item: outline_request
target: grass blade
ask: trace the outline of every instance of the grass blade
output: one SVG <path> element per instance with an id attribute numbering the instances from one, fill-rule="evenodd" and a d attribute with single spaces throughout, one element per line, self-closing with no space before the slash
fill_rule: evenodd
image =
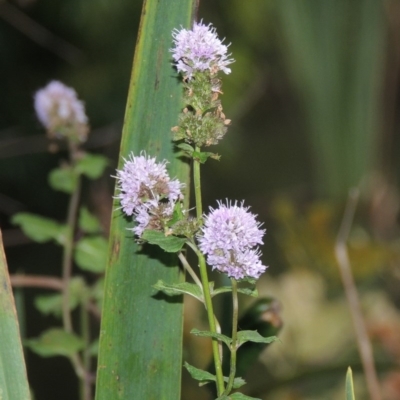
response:
<path id="1" fill-rule="evenodd" d="M 0 344 L 0 399 L 5 400 L 30 400 L 29 388 L 20 335 L 19 328 L 15 306 L 3 245 L 1 231 L 0 232 Z"/>
<path id="2" fill-rule="evenodd" d="M 132 225 L 123 216 L 115 202 L 110 235 L 109 260 L 106 275 L 104 304 L 100 340 L 96 400 L 125 399 L 160 399 L 171 400 L 180 398 L 182 335 L 182 300 L 180 296 L 168 297 L 158 293 L 152 286 L 159 280 L 169 284 L 179 282 L 182 278 L 175 255 L 165 254 L 154 246 L 147 246 L 143 249 L 139 249 L 127 227 Z M 120 154 L 120 163 L 132 151 L 137 155 L 142 149 L 159 160 L 168 159 L 169 174 L 188 184 L 188 166 L 176 158 L 171 140 L 171 128 L 176 124 L 181 105 L 182 88 L 171 65 L 171 56 L 169 52 L 172 42 L 171 32 L 175 28 L 190 25 L 196 2 L 192 0 L 171 1 L 167 0 L 149 0 L 144 2 L 127 104 Z"/>

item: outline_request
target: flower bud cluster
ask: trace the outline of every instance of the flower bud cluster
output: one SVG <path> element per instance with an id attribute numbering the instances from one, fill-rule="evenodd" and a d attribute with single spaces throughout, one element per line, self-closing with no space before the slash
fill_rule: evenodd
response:
<path id="1" fill-rule="evenodd" d="M 52 81 L 45 87 L 37 91 L 34 97 L 34 105 L 37 116 L 39 120 L 47 130 L 48 136 L 52 139 L 66 139 L 74 143 L 82 143 L 86 141 L 89 130 L 88 121 L 85 111 L 84 105 L 82 101 L 78 100 L 77 95 L 74 89 L 66 86 L 62 83 L 58 81 Z"/>
<path id="2" fill-rule="evenodd" d="M 250 209 L 243 206 L 243 201 L 239 206 L 237 203 L 233 204 L 227 201 L 227 205 L 219 201 L 217 209 L 210 208 L 210 212 L 205 218 L 204 225 L 198 235 L 199 248 L 207 257 L 207 263 L 215 269 L 225 273 L 230 277 L 237 279 L 242 279 L 247 277 L 257 279 L 266 270 L 266 266 L 262 265 L 260 258 L 261 254 L 259 250 L 256 246 L 263 243 L 262 238 L 266 231 L 260 228 L 260 224 L 256 220 L 256 216 L 248 211 Z"/>
<path id="3" fill-rule="evenodd" d="M 183 140 L 188 143 L 192 143 L 199 147 L 216 144 L 224 135 L 230 122 L 224 115 L 221 103 L 218 97 L 221 93 L 221 81 L 218 77 L 219 70 L 227 74 L 232 71 L 226 66 L 234 62 L 227 53 L 228 47 L 217 37 L 215 29 L 210 25 L 205 25 L 201 23 L 195 23 L 192 30 L 181 29 L 173 32 L 174 43 L 175 47 L 171 50 L 177 71 L 183 74 L 185 108 L 179 117 L 179 125 L 172 128 L 175 141 Z"/>
<path id="4" fill-rule="evenodd" d="M 151 158 L 143 152 L 138 156 L 135 156 L 131 153 L 128 160 L 126 160 L 122 169 L 117 171 L 117 186 L 120 193 L 115 197 L 120 200 L 121 207 L 124 213 L 128 216 L 133 216 L 137 225 L 132 229 L 135 234 L 140 237 L 145 229 L 164 231 L 173 215 L 175 204 L 183 199 L 181 188 L 184 186 L 177 179 L 171 180 L 167 172 L 166 167 L 167 161 L 157 163 L 155 158 Z"/>

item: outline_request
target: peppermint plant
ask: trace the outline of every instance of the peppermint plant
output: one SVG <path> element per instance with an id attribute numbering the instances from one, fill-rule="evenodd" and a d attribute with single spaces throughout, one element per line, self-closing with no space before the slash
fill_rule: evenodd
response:
<path id="1" fill-rule="evenodd" d="M 35 286 L 51 288 L 61 292 L 56 294 L 38 296 L 35 300 L 35 305 L 41 313 L 61 317 L 62 326 L 49 329 L 42 333 L 40 337 L 27 339 L 24 344 L 37 354 L 46 357 L 61 355 L 69 359 L 81 383 L 80 400 L 92 400 L 93 370 L 92 357 L 96 355 L 96 342 L 90 329 L 90 313 L 99 319 L 102 296 L 102 274 L 105 268 L 107 242 L 102 233 L 99 220 L 80 204 L 80 197 L 82 178 L 96 179 L 101 176 L 108 162 L 104 156 L 90 154 L 84 151 L 83 146 L 87 139 L 89 131 L 89 125 L 83 102 L 79 100 L 75 90 L 58 81 L 52 81 L 45 87 L 37 91 L 34 97 L 34 105 L 37 117 L 46 130 L 50 143 L 50 151 L 55 152 L 61 144 L 68 147 L 68 160 L 63 159 L 60 166 L 51 171 L 48 178 L 50 186 L 55 190 L 60 191 L 69 196 L 69 201 L 65 224 L 46 217 L 26 212 L 16 214 L 13 218 L 13 223 L 20 226 L 24 233 L 34 241 L 41 242 L 53 241 L 63 249 L 61 278 L 43 276 L 19 275 L 12 277 L 22 286 Z M 73 273 L 74 265 L 98 277 L 93 284 L 88 284 L 83 277 Z M 79 332 L 73 327 L 72 311 L 79 306 L 80 312 Z"/>
<path id="2" fill-rule="evenodd" d="M 185 188 L 177 179 L 172 179 L 167 172 L 167 160 L 158 161 L 148 153 L 132 154 L 124 162 L 123 168 L 117 171 L 116 176 L 120 209 L 132 222 L 132 239 L 144 244 L 157 245 L 166 252 L 177 254 L 183 267 L 192 278 L 194 283 L 184 282 L 168 284 L 160 280 L 153 286 L 169 296 L 188 294 L 205 304 L 209 326 L 209 331 L 192 330 L 193 335 L 211 337 L 215 371 L 215 375 L 184 363 L 191 376 L 202 384 L 215 382 L 218 399 L 246 399 L 251 398 L 239 392 L 231 392 L 245 384 L 244 380 L 236 375 L 236 354 L 241 345 L 247 342 L 270 343 L 278 339 L 274 336 L 264 338 L 256 331 L 238 331 L 238 292 L 257 297 L 255 282 L 267 268 L 261 261 L 261 252 L 258 246 L 262 244 L 265 231 L 243 201 L 218 201 L 216 208 L 211 208 L 207 214 L 203 213 L 200 166 L 210 159 L 219 159 L 219 155 L 203 150 L 208 146 L 216 144 L 224 137 L 230 123 L 224 114 L 220 99 L 222 84 L 219 73 L 230 74 L 229 66 L 234 61 L 228 53 L 228 47 L 217 36 L 215 28 L 201 22 L 193 24 L 193 29 L 175 29 L 172 33 L 174 46 L 171 50 L 173 61 L 183 83 L 184 97 L 183 109 L 178 118 L 178 125 L 172 127 L 173 139 L 181 155 L 192 161 L 195 198 L 195 214 L 185 208 L 183 203 Z M 213 309 L 213 296 L 231 291 L 233 304 L 232 329 L 230 336 L 223 334 Z M 209 279 L 209 267 L 230 277 L 231 286 L 216 287 Z M 230 367 L 229 376 L 223 376 L 222 365 L 222 345 L 228 346 L 230 354 Z M 186 256 L 185 246 L 195 253 L 197 266 L 191 265 Z"/>

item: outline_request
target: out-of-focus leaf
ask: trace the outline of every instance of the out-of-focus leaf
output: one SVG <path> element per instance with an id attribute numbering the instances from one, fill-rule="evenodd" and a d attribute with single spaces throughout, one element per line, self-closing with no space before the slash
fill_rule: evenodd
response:
<path id="1" fill-rule="evenodd" d="M 51 329 L 42 333 L 39 338 L 26 340 L 24 344 L 36 353 L 43 357 L 48 357 L 60 355 L 65 356 L 71 356 L 75 353 L 83 349 L 85 345 L 83 339 L 71 333 L 69 333 L 61 329 Z"/>
<path id="2" fill-rule="evenodd" d="M 22 348 L 17 317 L 11 284 L 9 277 L 8 270 L 3 245 L 1 231 L 0 232 L 0 344 L 0 398 L 7 400 L 11 400 L 15 399 L 22 400 L 30 400 L 30 396 L 26 370 Z"/>
<path id="3" fill-rule="evenodd" d="M 209 337 L 217 339 L 225 343 L 228 347 L 231 345 L 232 339 L 223 334 L 215 333 L 208 331 L 201 331 L 196 329 L 192 329 L 191 332 L 193 335 L 203 337 Z"/>
<path id="4" fill-rule="evenodd" d="M 91 179 L 96 179 L 100 177 L 103 173 L 108 163 L 108 159 L 101 155 L 97 155 L 86 153 L 77 163 L 75 168 L 77 172 L 82 174 L 86 176 Z"/>
<path id="5" fill-rule="evenodd" d="M 101 226 L 99 221 L 97 217 L 90 213 L 86 207 L 81 207 L 80 209 L 78 222 L 80 229 L 87 233 L 99 233 L 101 230 Z"/>
<path id="6" fill-rule="evenodd" d="M 105 238 L 101 236 L 96 236 L 92 237 L 85 237 L 78 241 L 75 248 L 74 259 L 78 266 L 83 269 L 91 272 L 100 273 L 104 272 L 106 263 L 107 255 L 107 248 L 108 244 Z"/>
<path id="7" fill-rule="evenodd" d="M 73 193 L 76 190 L 78 182 L 78 175 L 72 168 L 68 166 L 69 167 L 63 167 L 52 170 L 49 175 L 48 178 L 50 186 L 55 190 L 57 190 L 69 194 Z"/>
<path id="8" fill-rule="evenodd" d="M 50 295 L 44 295 L 36 296 L 34 302 L 36 308 L 42 313 L 46 315 L 51 314 L 58 317 L 61 316 L 62 310 L 62 294 L 52 294 Z M 69 288 L 70 290 L 69 300 L 70 304 L 70 310 L 75 309 L 82 301 L 86 297 L 86 293 L 87 289 L 84 280 L 80 277 L 75 277 L 71 279 Z"/>
<path id="9" fill-rule="evenodd" d="M 67 228 L 66 226 L 58 223 L 54 220 L 37 215 L 29 213 L 17 213 L 12 219 L 12 223 L 20 226 L 25 235 L 37 242 L 45 242 L 51 240 L 55 240 L 58 244 L 63 244 L 65 239 Z"/>

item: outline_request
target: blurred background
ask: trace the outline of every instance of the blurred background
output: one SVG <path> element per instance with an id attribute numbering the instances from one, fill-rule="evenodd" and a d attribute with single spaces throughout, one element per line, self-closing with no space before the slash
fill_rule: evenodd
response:
<path id="1" fill-rule="evenodd" d="M 356 395 L 361 399 L 367 398 L 351 320 L 334 254 L 334 246 L 350 188 L 360 186 L 361 194 L 349 240 L 349 250 L 353 271 L 360 295 L 385 400 L 400 399 L 400 274 L 399 195 L 400 139 L 399 135 L 400 3 L 396 0 L 229 0 L 202 0 L 197 18 L 214 24 L 220 37 L 225 37 L 236 62 L 232 66 L 232 74 L 223 78 L 223 103 L 225 115 L 233 122 L 224 140 L 212 150 L 222 155 L 221 162 L 209 161 L 203 170 L 205 204 L 215 206 L 217 199 L 245 200 L 267 229 L 263 254 L 264 263 L 270 267 L 258 284 L 260 296 L 265 299 L 265 307 L 256 307 L 246 298 L 241 299 L 241 313 L 253 307 L 244 325 L 258 329 L 266 326 L 275 328 L 281 340 L 266 349 L 257 349 L 248 364 L 246 394 L 265 399 L 343 399 L 346 367 L 351 365 L 355 374 Z M 0 4 L 0 84 L 2 96 L 0 100 L 0 217 L 10 272 L 56 276 L 60 274 L 61 249 L 52 244 L 34 244 L 9 222 L 16 212 L 27 211 L 64 221 L 68 198 L 63 194 L 52 191 L 47 182 L 47 174 L 67 155 L 62 151 L 50 154 L 45 134 L 33 113 L 34 92 L 55 78 L 73 87 L 85 102 L 92 129 L 86 149 L 110 158 L 110 168 L 102 179 L 85 184 L 82 199 L 101 220 L 105 237 L 108 231 L 114 182 L 111 177 L 117 164 L 121 130 L 142 1 L 19 0 L 2 0 Z M 36 400 L 77 398 L 77 383 L 68 361 L 62 357 L 42 358 L 27 350 L 28 375 Z M 185 359 L 202 369 L 207 367 L 211 354 L 209 342 L 189 335 L 189 329 L 206 327 L 200 305 L 185 299 Z M 34 298 L 45 291 L 35 288 L 15 290 L 24 337 L 37 337 L 46 327 L 59 325 L 59 319 L 41 314 L 34 306 Z M 184 372 L 182 399 L 207 400 L 212 398 L 206 387 L 200 389 Z M 222 297 L 218 307 L 222 323 L 229 307 L 228 299 Z M 99 321 L 93 318 L 94 332 L 99 326 Z"/>

